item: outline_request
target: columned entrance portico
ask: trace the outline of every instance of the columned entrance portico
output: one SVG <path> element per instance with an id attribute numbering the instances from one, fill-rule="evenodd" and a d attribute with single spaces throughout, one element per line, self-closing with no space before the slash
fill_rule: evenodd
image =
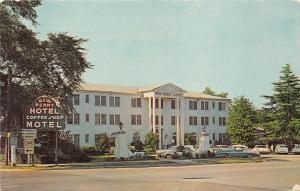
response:
<path id="1" fill-rule="evenodd" d="M 172 84 L 168 84 L 156 87 L 147 91 L 142 92 L 145 98 L 148 98 L 148 107 L 149 116 L 148 114 L 149 124 L 149 130 L 159 135 L 159 143 L 158 148 L 161 149 L 165 138 L 169 135 L 165 134 L 167 129 L 168 128 L 172 128 L 167 126 L 170 119 L 165 118 L 166 122 L 162 123 L 162 121 L 166 116 L 163 116 L 164 112 L 164 109 L 170 109 L 170 105 L 162 107 L 164 99 L 168 104 L 167 100 L 175 100 L 175 107 L 176 129 L 176 145 L 184 145 L 184 131 L 183 100 L 183 94 L 185 91 L 178 87 Z M 162 126 L 166 129 L 162 132 Z M 168 136 L 172 136 L 171 134 Z"/>

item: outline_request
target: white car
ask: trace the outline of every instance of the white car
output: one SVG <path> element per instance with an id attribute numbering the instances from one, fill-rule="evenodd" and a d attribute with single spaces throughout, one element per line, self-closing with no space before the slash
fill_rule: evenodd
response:
<path id="1" fill-rule="evenodd" d="M 252 150 L 257 152 L 261 154 L 269 154 L 270 152 L 269 148 L 265 145 L 255 145 L 255 146 Z"/>
<path id="2" fill-rule="evenodd" d="M 273 151 L 277 154 L 288 154 L 288 149 L 287 145 L 282 144 L 278 144 L 277 146 L 276 144 L 275 151 Z"/>
<path id="3" fill-rule="evenodd" d="M 291 152 L 295 154 L 300 154 L 300 144 L 296 144 L 298 145 L 295 145 Z"/>
<path id="4" fill-rule="evenodd" d="M 250 150 L 247 146 L 243 145 L 234 145 L 230 146 L 230 148 L 240 151 L 246 150 Z"/>

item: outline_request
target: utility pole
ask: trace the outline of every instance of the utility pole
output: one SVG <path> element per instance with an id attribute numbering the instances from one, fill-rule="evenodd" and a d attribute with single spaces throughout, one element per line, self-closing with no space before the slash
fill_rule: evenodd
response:
<path id="1" fill-rule="evenodd" d="M 12 69 L 10 65 L 8 68 L 7 85 L 7 100 L 6 117 L 6 123 L 5 146 L 5 165 L 9 165 L 9 153 L 10 139 L 11 121 L 11 105 L 12 97 L 11 93 L 12 85 Z"/>

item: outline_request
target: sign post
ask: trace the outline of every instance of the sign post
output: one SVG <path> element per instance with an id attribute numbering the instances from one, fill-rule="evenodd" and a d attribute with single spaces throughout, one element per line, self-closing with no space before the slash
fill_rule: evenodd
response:
<path id="1" fill-rule="evenodd" d="M 58 106 L 54 100 L 49 97 L 41 96 L 36 99 L 30 107 L 26 108 L 25 113 L 24 120 L 26 129 L 22 132 L 24 140 L 24 153 L 29 155 L 28 159 L 30 158 L 30 154 L 34 154 L 34 138 L 36 138 L 36 129 L 47 131 L 55 131 L 55 164 L 57 165 L 58 146 L 57 131 L 59 129 L 64 129 L 65 125 L 65 121 L 63 112 L 62 108 Z M 31 139 L 33 145 L 32 147 L 28 146 Z M 25 145 L 27 144 L 27 148 Z"/>

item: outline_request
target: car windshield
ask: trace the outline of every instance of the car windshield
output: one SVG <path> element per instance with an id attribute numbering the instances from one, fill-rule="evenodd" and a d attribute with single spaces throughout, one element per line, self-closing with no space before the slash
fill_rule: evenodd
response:
<path id="1" fill-rule="evenodd" d="M 285 145 L 279 145 L 279 147 L 283 148 L 287 148 L 287 146 Z"/>

